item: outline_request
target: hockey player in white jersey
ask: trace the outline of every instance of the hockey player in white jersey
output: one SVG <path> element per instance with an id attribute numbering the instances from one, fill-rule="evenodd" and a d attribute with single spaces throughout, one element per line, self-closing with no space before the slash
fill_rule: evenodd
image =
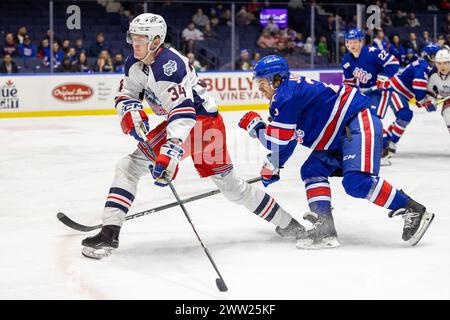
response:
<path id="1" fill-rule="evenodd" d="M 134 54 L 128 57 L 125 64 L 125 76 L 121 82 L 115 102 L 115 106 L 121 121 L 121 126 L 124 133 L 129 134 L 139 141 L 138 147 L 135 151 L 118 162 L 113 182 L 108 194 L 102 218 L 103 222 L 102 230 L 96 235 L 82 240 L 83 255 L 92 258 L 101 258 L 109 254 L 118 247 L 120 229 L 136 195 L 138 181 L 144 174 L 151 173 L 157 186 L 165 186 L 176 177 L 180 160 L 190 155 L 198 172 L 201 177 L 210 177 L 228 200 L 244 206 L 253 213 L 276 226 L 276 231 L 280 236 L 293 238 L 306 230 L 269 195 L 236 176 L 233 166 L 227 151 L 225 127 L 215 101 L 208 93 L 204 84 L 199 78 L 187 59 L 175 50 L 164 45 L 167 27 L 163 18 L 157 14 L 146 13 L 138 16 L 131 22 L 127 36 L 127 42 L 133 45 Z M 149 131 L 148 118 L 141 103 L 144 99 L 148 102 L 154 113 L 164 119 L 157 127 Z M 155 159 L 150 149 L 157 155 Z M 144 125 L 147 133 L 141 129 Z"/>
<path id="2" fill-rule="evenodd" d="M 439 100 L 441 100 L 442 108 L 442 115 L 446 124 L 447 128 L 450 134 L 450 48 L 447 47 L 438 51 L 435 57 L 435 62 L 436 72 L 430 75 L 428 82 L 428 93 L 434 98 L 433 105 L 439 106 Z M 447 98 L 449 100 L 444 100 Z"/>

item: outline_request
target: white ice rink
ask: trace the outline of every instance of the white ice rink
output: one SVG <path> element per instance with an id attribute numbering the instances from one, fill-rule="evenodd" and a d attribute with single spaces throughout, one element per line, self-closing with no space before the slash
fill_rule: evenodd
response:
<path id="1" fill-rule="evenodd" d="M 428 114 L 417 112 L 398 148 L 398 153 L 391 167 L 382 168 L 381 175 L 436 213 L 436 218 L 418 246 L 409 248 L 401 239 L 403 223 L 402 218 L 388 219 L 386 210 L 363 200 L 354 199 L 345 194 L 339 178 L 332 178 L 334 216 L 341 244 L 340 248 L 317 251 L 300 251 L 295 248 L 295 242 L 281 239 L 275 234 L 273 226 L 218 195 L 186 205 L 200 234 L 209 248 L 229 288 L 228 293 L 220 293 L 215 286 L 215 273 L 179 207 L 126 222 L 122 230 L 119 248 L 114 255 L 98 262 L 81 256 L 81 241 L 87 234 L 71 230 L 56 219 L 56 213 L 61 210 L 78 222 L 91 225 L 99 223 L 106 195 L 113 177 L 115 162 L 135 148 L 135 140 L 122 134 L 117 117 L 111 116 L 16 119 L 0 119 L 0 299 L 368 299 L 450 299 L 450 137 L 439 113 Z M 242 112 L 223 113 L 227 126 L 229 147 L 237 172 L 245 179 L 258 175 L 265 150 L 236 126 Z M 310 152 L 304 148 L 298 148 L 282 173 L 282 180 L 266 189 L 299 220 L 307 208 L 304 188 L 299 178 L 299 167 Z M 149 174 L 141 181 L 132 213 L 175 201 L 169 189 L 155 187 Z M 210 181 L 198 178 L 189 158 L 183 164 L 174 185 L 183 198 L 215 188 Z"/>

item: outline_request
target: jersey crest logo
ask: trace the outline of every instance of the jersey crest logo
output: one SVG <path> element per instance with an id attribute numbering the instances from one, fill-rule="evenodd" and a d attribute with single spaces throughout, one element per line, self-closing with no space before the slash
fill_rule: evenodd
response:
<path id="1" fill-rule="evenodd" d="M 348 69 L 346 68 L 350 67 L 350 63 L 348 62 L 344 64 L 343 67 L 344 69 Z"/>
<path id="2" fill-rule="evenodd" d="M 164 74 L 169 77 L 173 74 L 173 73 L 177 71 L 177 63 L 175 61 L 171 60 L 169 60 L 164 66 L 163 64 Z"/>
<path id="3" fill-rule="evenodd" d="M 164 109 L 160 100 L 156 96 L 152 90 L 146 89 L 144 95 L 145 99 L 151 108 L 153 112 L 157 115 L 165 115 L 169 113 Z"/>
<path id="4" fill-rule="evenodd" d="M 361 68 L 357 67 L 353 72 L 354 77 L 361 83 L 365 84 L 372 78 L 372 74 L 368 73 L 368 72 Z"/>
<path id="5" fill-rule="evenodd" d="M 302 144 L 304 140 L 303 139 L 305 134 L 303 130 L 299 129 L 298 128 L 295 132 L 295 137 L 298 143 L 301 144 Z"/>

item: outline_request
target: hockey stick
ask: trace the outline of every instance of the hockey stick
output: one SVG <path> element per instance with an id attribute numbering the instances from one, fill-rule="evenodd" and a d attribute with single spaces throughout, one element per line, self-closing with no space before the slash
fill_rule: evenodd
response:
<path id="1" fill-rule="evenodd" d="M 193 230 L 205 252 L 216 272 L 219 277 L 220 278 L 216 278 L 216 284 L 220 292 L 224 292 L 228 290 L 224 280 L 217 267 L 214 260 L 209 252 L 208 248 L 206 246 L 199 235 L 185 207 L 173 185 L 169 179 L 168 184 L 172 192 L 176 199 L 184 214 L 191 226 Z M 142 127 L 140 127 L 139 130 L 141 135 L 144 139 L 150 153 L 156 162 L 157 157 L 155 153 L 152 148 L 148 145 L 148 141 L 147 136 Z"/>
<path id="2" fill-rule="evenodd" d="M 450 99 L 450 96 L 446 96 L 448 97 L 445 97 L 441 99 L 436 99 L 436 105 L 438 105 Z"/>
<path id="3" fill-rule="evenodd" d="M 75 230 L 83 232 L 87 232 L 102 228 L 102 224 L 91 226 L 84 225 L 77 222 L 68 217 L 67 215 L 60 211 L 57 215 L 58 220 L 67 226 Z M 163 205 L 150 209 L 130 215 L 126 216 L 125 220 L 129 220 L 137 218 L 157 212 L 161 211 L 178 206 L 178 202 L 176 201 L 171 203 Z M 181 200 L 183 204 L 206 198 L 218 194 L 222 192 L 218 189 L 216 189 L 197 195 Z M 246 180 L 247 183 L 252 184 L 261 181 L 261 177 L 257 177 Z"/>

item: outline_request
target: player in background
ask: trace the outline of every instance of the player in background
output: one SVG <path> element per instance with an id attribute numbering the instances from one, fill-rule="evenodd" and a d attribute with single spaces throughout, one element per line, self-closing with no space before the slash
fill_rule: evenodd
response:
<path id="1" fill-rule="evenodd" d="M 450 48 L 447 47 L 440 50 L 436 53 L 435 60 L 435 72 L 430 75 L 428 82 L 428 93 L 435 99 L 443 99 L 450 96 Z M 450 98 L 442 103 L 442 115 L 446 124 L 447 128 L 450 134 Z"/>
<path id="2" fill-rule="evenodd" d="M 280 170 L 292 154 L 298 143 L 313 150 L 309 157 L 301 167 L 301 178 L 305 185 L 310 212 L 306 217 L 314 223 L 314 228 L 298 237 L 297 248 L 311 248 L 334 247 L 339 245 L 332 215 L 330 182 L 329 178 L 333 176 L 343 176 L 342 183 L 347 194 L 353 197 L 365 199 L 377 205 L 390 210 L 389 217 L 400 215 L 404 218 L 404 225 L 402 239 L 413 245 L 417 244 L 435 215 L 427 212 L 426 208 L 379 176 L 380 160 L 382 145 L 382 127 L 381 120 L 370 112 L 370 99 L 355 88 L 347 85 L 329 85 L 303 77 L 291 76 L 287 61 L 281 57 L 273 55 L 262 59 L 255 65 L 254 76 L 258 82 L 258 88 L 270 102 L 269 112 L 273 120 L 267 125 L 256 112 L 248 112 L 240 119 L 239 126 L 247 131 L 251 137 L 257 138 L 271 152 L 263 164 L 261 175 L 266 186 L 280 180 Z"/>
<path id="3" fill-rule="evenodd" d="M 402 105 L 401 110 L 408 108 L 409 103 L 412 99 L 416 99 L 416 105 L 420 108 L 424 108 L 430 112 L 436 110 L 432 100 L 427 93 L 427 87 L 429 76 L 433 72 L 435 55 L 440 50 L 439 46 L 432 44 L 428 44 L 423 50 L 423 58 L 420 58 L 407 65 L 401 72 L 393 77 L 389 83 L 395 103 Z M 400 121 L 395 121 L 388 129 L 384 137 L 384 147 L 389 150 L 390 155 L 394 154 L 396 150 L 396 144 L 403 133 L 406 126 Z"/>
<path id="4" fill-rule="evenodd" d="M 199 78 L 187 59 L 175 50 L 164 45 L 167 27 L 162 16 L 146 13 L 136 17 L 130 24 L 126 42 L 132 44 L 134 53 L 127 58 L 125 65 L 125 76 L 121 82 L 115 102 L 115 107 L 121 120 L 122 130 L 139 141 L 137 150 L 120 160 L 117 165 L 114 179 L 108 194 L 102 217 L 103 227 L 99 233 L 82 241 L 84 255 L 91 258 L 101 258 L 109 254 L 118 247 L 120 229 L 136 195 L 137 185 L 143 174 L 151 173 L 157 186 L 165 186 L 176 177 L 180 160 L 190 154 L 200 177 L 210 177 L 228 200 L 244 206 L 259 217 L 274 224 L 279 235 L 293 238 L 305 229 L 269 195 L 263 191 L 247 183 L 236 175 L 227 150 L 225 126 L 214 99 L 209 95 L 204 84 Z M 142 103 L 145 98 L 156 115 L 163 117 L 163 121 L 148 133 L 143 133 L 142 128 L 149 129 L 148 119 Z M 151 155 L 150 148 L 156 153 L 156 159 Z"/>
<path id="5" fill-rule="evenodd" d="M 388 128 L 384 133 L 386 141 L 386 147 L 390 146 L 388 139 L 390 129 L 392 130 L 396 129 L 396 134 L 391 144 L 395 152 L 395 143 L 397 143 L 413 116 L 413 114 L 408 105 L 401 104 L 397 93 L 393 93 L 389 88 L 391 78 L 396 75 L 400 67 L 399 62 L 393 55 L 384 50 L 378 49 L 372 46 L 363 46 L 364 34 L 361 30 L 353 29 L 346 32 L 346 46 L 349 52 L 343 57 L 342 64 L 344 72 L 344 83 L 349 85 L 358 87 L 364 93 L 371 98 L 371 112 L 381 119 L 383 119 L 389 106 L 391 107 L 395 115 L 396 119 Z M 383 165 L 390 164 L 388 159 L 389 153 L 387 148 L 383 148 Z"/>

